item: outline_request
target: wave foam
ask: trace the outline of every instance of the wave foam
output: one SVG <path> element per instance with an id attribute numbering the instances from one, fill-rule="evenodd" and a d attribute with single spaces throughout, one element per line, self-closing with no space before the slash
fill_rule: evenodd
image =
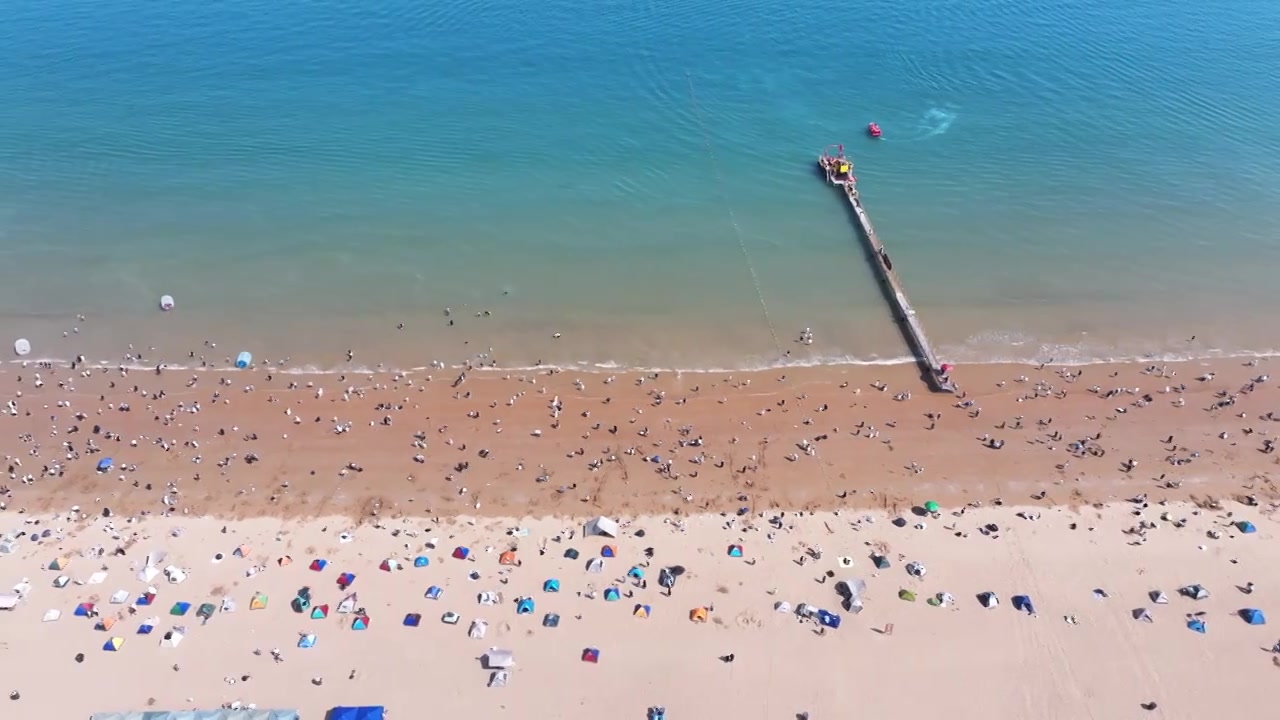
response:
<path id="1" fill-rule="evenodd" d="M 806 359 L 788 359 L 775 362 L 747 363 L 737 367 L 681 367 L 635 366 L 611 361 L 601 362 L 586 361 L 528 366 L 472 366 L 471 372 L 495 373 L 561 371 L 593 373 L 673 373 L 678 374 L 743 373 L 826 367 L 863 367 L 909 365 L 917 362 L 916 358 L 908 356 L 866 359 L 849 356 L 831 356 Z M 1248 351 L 1230 351 L 1210 349 L 1199 352 L 1175 353 L 1122 354 L 1103 356 L 1078 355 L 1079 347 L 1040 345 L 1041 353 L 1037 358 L 998 356 L 967 360 L 951 355 L 943 355 L 960 365 L 1050 365 L 1061 367 L 1135 363 L 1169 363 L 1226 360 L 1248 360 L 1280 357 L 1280 350 Z M 250 369 L 291 376 L 399 374 L 410 376 L 444 372 L 459 372 L 468 368 L 463 363 L 443 366 L 418 366 L 409 368 L 356 366 L 339 368 L 327 368 L 311 365 L 284 367 L 255 365 Z M 104 370 L 154 371 L 157 365 L 88 360 L 78 366 L 85 369 Z M 8 361 L 8 365 L 36 369 L 43 364 L 69 369 L 71 361 L 58 358 L 23 358 Z M 230 366 L 206 366 L 163 363 L 164 370 L 171 372 L 246 372 Z"/>

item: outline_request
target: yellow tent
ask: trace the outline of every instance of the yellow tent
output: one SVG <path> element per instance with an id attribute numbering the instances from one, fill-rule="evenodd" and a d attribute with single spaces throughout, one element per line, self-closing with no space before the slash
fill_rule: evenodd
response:
<path id="1" fill-rule="evenodd" d="M 70 564 L 70 558 L 66 557 L 55 558 L 49 565 L 47 569 L 58 571 L 64 570 Z"/>
<path id="2" fill-rule="evenodd" d="M 704 607 L 697 607 L 690 611 L 689 617 L 692 622 L 707 622 L 708 618 L 708 610 Z"/>
<path id="3" fill-rule="evenodd" d="M 268 596 L 262 593 L 256 593 L 251 600 L 250 609 L 253 610 L 266 609 L 268 602 Z"/>
<path id="4" fill-rule="evenodd" d="M 637 605 L 633 613 L 634 617 L 644 618 L 648 618 L 650 614 L 650 606 L 644 605 Z"/>

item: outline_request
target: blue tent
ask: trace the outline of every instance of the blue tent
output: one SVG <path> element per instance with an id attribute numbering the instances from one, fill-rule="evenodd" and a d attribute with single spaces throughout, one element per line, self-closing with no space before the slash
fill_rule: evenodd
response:
<path id="1" fill-rule="evenodd" d="M 543 585 L 543 591 L 548 593 L 559 592 L 560 588 L 560 580 L 552 578 L 545 581 Z"/>
<path id="2" fill-rule="evenodd" d="M 1016 595 L 1011 598 L 1012 605 L 1015 610 L 1024 611 L 1029 614 L 1035 614 L 1034 606 L 1028 595 Z"/>
<path id="3" fill-rule="evenodd" d="M 429 565 L 429 558 L 425 556 L 416 556 L 413 562 L 413 567 L 425 567 Z"/>
<path id="4" fill-rule="evenodd" d="M 817 619 L 822 626 L 829 627 L 833 629 L 839 628 L 842 618 L 838 615 L 825 610 L 819 609 L 817 612 Z"/>
<path id="5" fill-rule="evenodd" d="M 305 649 L 314 647 L 318 637 L 314 634 L 305 634 L 300 636 L 296 647 Z"/>
<path id="6" fill-rule="evenodd" d="M 1236 523 L 1236 527 L 1238 531 L 1244 534 L 1256 533 L 1256 528 L 1253 523 L 1243 520 Z"/>
<path id="7" fill-rule="evenodd" d="M 560 616 L 555 613 L 547 613 L 544 617 L 542 624 L 544 627 L 553 628 L 558 627 L 560 620 Z"/>
<path id="8" fill-rule="evenodd" d="M 348 707 L 344 706 L 342 707 L 334 707 L 326 714 L 326 720 L 384 720 L 385 716 L 385 708 L 381 706 Z"/>
<path id="9" fill-rule="evenodd" d="M 100 460 L 97 464 L 96 468 L 98 473 L 104 473 L 110 470 L 113 464 L 113 459 L 109 457 Z"/>
<path id="10" fill-rule="evenodd" d="M 641 567 L 637 566 L 633 566 L 627 573 L 628 577 L 636 579 L 643 579 L 644 575 L 644 571 Z"/>
<path id="11" fill-rule="evenodd" d="M 409 627 L 419 627 L 421 620 L 421 614 L 413 613 L 408 613 L 403 620 L 403 625 Z"/>
<path id="12" fill-rule="evenodd" d="M 527 614 L 533 614 L 535 606 L 534 601 L 530 598 L 523 598 L 519 600 L 518 599 L 516 611 L 518 615 Z"/>
<path id="13" fill-rule="evenodd" d="M 136 634 L 145 635 L 150 634 L 154 629 L 154 625 L 150 623 L 142 623 L 139 627 Z"/>
<path id="14" fill-rule="evenodd" d="M 728 551 L 728 556 L 730 557 L 739 558 L 743 556 L 743 549 L 741 545 L 735 544 L 729 546 Z"/>
<path id="15" fill-rule="evenodd" d="M 604 592 L 604 601 L 617 601 L 620 597 L 620 591 L 615 587 L 609 587 Z"/>
<path id="16" fill-rule="evenodd" d="M 443 595 L 443 588 L 434 585 L 429 587 L 425 594 L 426 599 L 438 600 Z"/>
<path id="17" fill-rule="evenodd" d="M 1266 625 L 1266 620 L 1265 615 L 1261 610 L 1254 608 L 1246 608 L 1239 611 L 1239 615 L 1246 622 L 1251 625 Z"/>
<path id="18" fill-rule="evenodd" d="M 1204 622 L 1196 617 L 1187 622 L 1187 627 L 1194 631 L 1202 634 L 1206 633 L 1206 626 Z"/>

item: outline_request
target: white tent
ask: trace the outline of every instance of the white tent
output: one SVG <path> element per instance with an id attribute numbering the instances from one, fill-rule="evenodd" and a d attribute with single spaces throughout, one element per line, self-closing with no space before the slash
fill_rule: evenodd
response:
<path id="1" fill-rule="evenodd" d="M 988 591 L 980 594 L 978 598 L 983 607 L 990 609 L 998 606 L 999 602 L 997 595 L 994 592 Z"/>
<path id="2" fill-rule="evenodd" d="M 479 593 L 477 597 L 478 603 L 482 605 L 489 605 L 489 606 L 497 604 L 500 600 L 500 596 L 496 593 L 492 591 L 484 591 Z"/>
<path id="3" fill-rule="evenodd" d="M 10 593 L 0 594 L 0 610 L 10 610 L 16 607 L 21 599 L 18 594 Z"/>
<path id="4" fill-rule="evenodd" d="M 237 605 L 234 599 L 230 597 L 224 597 L 221 602 L 220 611 L 229 613 L 236 611 Z"/>
<path id="5" fill-rule="evenodd" d="M 782 613 L 791 613 L 792 608 L 789 602 L 785 601 L 777 601 L 774 606 L 775 611 Z"/>
<path id="6" fill-rule="evenodd" d="M 618 523 L 608 517 L 598 516 L 584 523 L 583 536 L 593 536 L 598 535 L 613 538 L 617 538 L 619 531 Z"/>
<path id="7" fill-rule="evenodd" d="M 1137 608 L 1132 611 L 1134 619 L 1143 622 L 1152 623 L 1153 619 L 1147 608 Z"/>
<path id="8" fill-rule="evenodd" d="M 600 573 L 603 571 L 604 565 L 603 559 L 599 558 L 594 558 L 587 564 L 587 572 L 592 573 Z"/>
<path id="9" fill-rule="evenodd" d="M 170 584 L 179 584 L 187 579 L 187 571 L 172 565 L 169 565 L 164 570 L 164 575 Z"/>
<path id="10" fill-rule="evenodd" d="M 1169 600 L 1167 596 L 1163 591 L 1157 590 L 1152 590 L 1149 594 L 1150 599 L 1157 604 L 1168 604 Z"/>
<path id="11" fill-rule="evenodd" d="M 502 669 L 511 667 L 515 664 L 513 654 L 511 650 L 494 647 L 488 650 L 482 657 L 482 663 L 486 669 Z"/>
<path id="12" fill-rule="evenodd" d="M 118 590 L 111 596 L 109 600 L 111 604 L 124 604 L 128 600 L 130 593 L 125 590 Z"/>
<path id="13" fill-rule="evenodd" d="M 53 582 L 53 587 L 58 588 L 63 588 L 67 586 L 70 582 L 70 578 L 66 575 L 59 575 Z"/>
<path id="14" fill-rule="evenodd" d="M 468 636 L 473 639 L 483 639 L 487 632 L 487 623 L 481 619 L 477 619 L 472 622 L 468 631 Z"/>
<path id="15" fill-rule="evenodd" d="M 352 593 L 344 598 L 337 606 L 337 612 L 341 614 L 346 614 L 354 611 L 358 598 L 357 593 Z"/>
<path id="16" fill-rule="evenodd" d="M 161 647 L 175 648 L 181 643 L 185 636 L 181 629 L 174 628 L 165 633 L 161 641 Z"/>
<path id="17" fill-rule="evenodd" d="M 453 625 L 459 623 L 460 617 L 457 613 L 451 612 L 445 612 L 442 616 L 441 623 Z"/>
<path id="18" fill-rule="evenodd" d="M 147 583 L 151 583 L 161 572 L 153 565 L 146 565 L 138 572 L 136 576 L 139 581 Z"/>
<path id="19" fill-rule="evenodd" d="M 50 609 L 45 612 L 42 618 L 42 622 L 54 622 L 61 618 L 61 611 L 57 609 Z"/>
<path id="20" fill-rule="evenodd" d="M 86 584 L 93 585 L 102 584 L 109 574 L 105 571 L 97 571 L 92 573 L 86 581 Z"/>
<path id="21" fill-rule="evenodd" d="M 16 552 L 20 549 L 20 545 L 17 540 L 8 538 L 0 541 L 0 556 L 12 554 Z"/>
<path id="22" fill-rule="evenodd" d="M 98 713 L 91 716 L 89 720 L 300 720 L 297 710 L 275 709 L 270 710 L 241 708 L 237 709 L 158 711 L 135 711 Z"/>
<path id="23" fill-rule="evenodd" d="M 493 688 L 505 687 L 509 680 L 509 673 L 505 670 L 496 670 L 491 673 L 490 678 L 487 686 Z"/>
<path id="24" fill-rule="evenodd" d="M 1179 590 L 1181 594 L 1192 599 L 1199 600 L 1207 599 L 1210 595 L 1209 591 L 1201 585 L 1197 584 L 1193 584 L 1184 587 Z"/>

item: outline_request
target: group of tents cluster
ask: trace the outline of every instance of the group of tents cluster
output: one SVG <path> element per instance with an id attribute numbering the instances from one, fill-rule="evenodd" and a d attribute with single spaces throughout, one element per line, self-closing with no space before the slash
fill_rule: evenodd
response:
<path id="1" fill-rule="evenodd" d="M 1210 595 L 1209 590 L 1200 584 L 1192 584 L 1178 588 L 1178 595 L 1196 601 L 1208 599 Z M 1266 615 L 1262 610 L 1255 608 L 1241 608 L 1235 613 L 1246 623 L 1252 625 L 1266 625 Z M 1188 629 L 1201 634 L 1207 633 L 1207 624 L 1202 613 L 1193 613 L 1188 615 L 1185 622 Z M 1144 607 L 1132 609 L 1132 615 L 1135 620 L 1150 623 L 1155 621 L 1148 608 Z M 1159 589 L 1148 592 L 1148 596 L 1153 604 L 1162 605 L 1169 603 L 1169 596 Z"/>
<path id="2" fill-rule="evenodd" d="M 357 579 L 356 573 L 347 571 L 337 575 L 335 582 L 343 597 L 333 608 L 328 603 L 315 603 L 311 586 L 301 587 L 289 603 L 292 610 L 316 620 L 327 619 L 331 611 L 352 615 L 350 628 L 358 631 L 367 629 L 370 622 L 369 614 L 359 604 L 359 595 L 351 590 Z M 195 607 L 195 616 L 206 623 L 218 612 L 230 612 L 236 609 L 236 601 L 226 596 L 219 605 L 204 603 L 197 606 L 186 600 L 176 601 L 167 613 L 173 618 L 186 617 Z M 117 627 L 122 616 L 103 616 L 94 602 L 82 602 L 75 608 L 74 615 L 95 620 L 95 629 L 108 633 Z M 600 516 L 589 521 L 584 528 L 584 536 L 618 537 L 618 523 Z M 605 559 L 619 558 L 618 546 L 607 542 L 600 546 L 599 555 L 587 561 L 585 569 L 590 573 L 603 573 Z M 658 579 L 659 586 L 671 590 L 685 569 L 675 566 L 661 568 Z M 130 612 L 153 605 L 161 593 L 153 585 L 132 601 Z M 162 645 L 175 648 L 188 633 L 186 626 L 173 626 L 163 634 Z M 154 567 L 165 557 L 161 552 L 147 556 L 145 575 L 139 572 L 139 579 L 148 582 L 162 573 Z M 522 596 L 515 599 L 516 615 L 533 615 L 538 604 L 534 597 Z M 150 635 L 160 626 L 161 618 L 155 615 L 138 623 L 137 635 Z M 170 584 L 179 584 L 187 578 L 187 571 L 169 565 L 162 572 Z M 498 565 L 515 567 L 521 564 L 515 548 L 498 553 Z M 270 601 L 266 593 L 254 592 L 249 601 L 249 610 L 267 609 Z M 623 589 L 614 584 L 602 590 L 604 602 L 618 602 L 624 597 Z M 483 619 L 475 619 L 468 628 L 470 638 L 484 638 L 488 625 Z M 390 572 L 401 570 L 408 564 L 396 558 L 386 558 L 379 565 L 380 570 Z M 624 576 L 640 585 L 646 576 L 643 565 L 632 565 Z M 492 606 L 502 601 L 501 594 L 490 591 L 477 594 L 478 603 Z M 542 582 L 542 592 L 550 594 L 561 592 L 561 580 L 552 576 Z M 453 559 L 475 561 L 471 548 L 458 545 L 450 554 Z M 654 612 L 651 604 L 635 603 L 631 615 L 647 619 Z M 125 637 L 112 636 L 103 645 L 104 650 L 116 652 L 124 646 Z M 691 621 L 706 622 L 709 614 L 709 607 L 696 607 L 689 612 Z M 325 572 L 331 564 L 323 557 L 310 561 L 308 570 L 318 573 Z M 404 615 L 403 626 L 416 627 L 421 624 L 423 613 L 411 612 Z M 552 628 L 559 626 L 561 616 L 549 611 L 542 617 L 542 626 Z M 297 646 L 304 648 L 313 647 L 318 639 L 314 633 L 301 633 Z M 441 586 L 431 585 L 424 594 L 427 600 L 440 600 L 445 592 Z M 111 596 L 110 604 L 123 605 L 129 601 L 129 593 L 122 590 Z M 60 572 L 70 564 L 69 558 L 56 558 L 47 567 Z M 458 624 L 462 618 L 455 612 L 446 612 L 440 617 L 443 624 Z M 431 561 L 426 555 L 419 555 L 410 562 L 414 568 L 428 567 Z M 590 662 L 599 662 L 599 650 L 592 648 L 582 658 Z M 577 561 L 581 555 L 576 548 L 567 548 L 564 558 Z M 234 550 L 235 557 L 247 558 L 251 552 L 246 546 Z M 742 545 L 729 547 L 729 556 L 742 557 Z M 61 611 L 52 610 L 45 614 L 45 621 L 58 620 Z M 282 566 L 293 563 L 291 556 L 282 556 L 277 563 Z M 68 584 L 60 576 L 56 583 L 62 588 Z M 101 582 L 106 573 L 102 573 L 94 582 Z"/>

